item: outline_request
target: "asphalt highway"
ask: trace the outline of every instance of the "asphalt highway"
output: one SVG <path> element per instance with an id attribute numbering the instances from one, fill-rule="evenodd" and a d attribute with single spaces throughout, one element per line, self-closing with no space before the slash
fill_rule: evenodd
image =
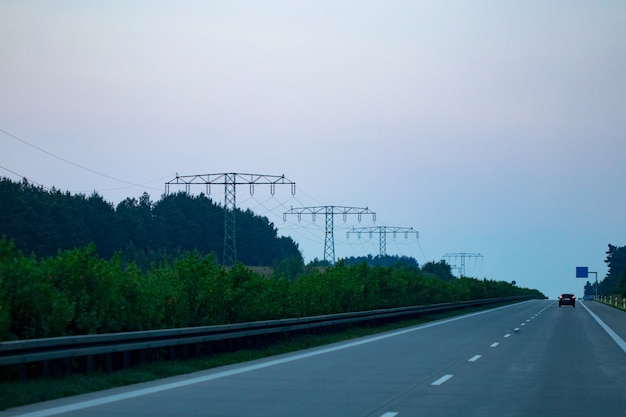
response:
<path id="1" fill-rule="evenodd" d="M 625 416 L 626 409 L 626 313 L 594 302 L 578 302 L 575 308 L 568 306 L 559 307 L 555 300 L 535 300 L 327 346 L 167 379 L 32 405 L 2 412 L 0 416 L 42 417 L 47 416 L 97 417 L 108 416 L 209 416 L 336 417 L 481 416 L 548 416 L 559 414 L 574 416 Z"/>

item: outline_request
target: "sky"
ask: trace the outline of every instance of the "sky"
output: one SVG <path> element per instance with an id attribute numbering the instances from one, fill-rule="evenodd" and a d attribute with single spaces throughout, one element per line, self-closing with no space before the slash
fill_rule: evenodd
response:
<path id="1" fill-rule="evenodd" d="M 146 191 L 157 202 L 176 175 L 231 173 L 282 175 L 297 185 L 293 196 L 289 186 L 236 186 L 236 206 L 267 217 L 282 234 L 296 240 L 306 261 L 325 258 L 325 216 L 283 214 L 293 209 L 332 206 L 336 212 L 369 208 L 377 215 L 334 215 L 335 258 L 378 255 L 381 233 L 357 233 L 358 228 L 412 228 L 420 234 L 385 234 L 387 255 L 412 256 L 421 264 L 446 258 L 458 276 L 462 257 L 445 255 L 467 253 L 464 275 L 503 281 L 539 290 L 552 299 L 566 291 L 582 296 L 585 280 L 575 278 L 576 266 L 587 266 L 602 279 L 608 273 L 605 261 L 608 245 L 626 246 L 626 1 L 537 0 L 511 1 L 390 0 L 124 1 L 0 1 L 0 176 L 76 193 L 98 193 L 114 205 L 127 198 L 138 198 Z M 189 187 L 192 193 L 208 192 L 216 202 L 224 203 L 224 186 L 198 186 Z"/>

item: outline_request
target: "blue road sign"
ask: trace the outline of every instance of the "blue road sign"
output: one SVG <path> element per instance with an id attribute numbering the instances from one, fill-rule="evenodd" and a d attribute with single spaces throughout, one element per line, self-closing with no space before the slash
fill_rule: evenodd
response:
<path id="1" fill-rule="evenodd" d="M 588 278 L 588 267 L 576 267 L 576 278 Z"/>

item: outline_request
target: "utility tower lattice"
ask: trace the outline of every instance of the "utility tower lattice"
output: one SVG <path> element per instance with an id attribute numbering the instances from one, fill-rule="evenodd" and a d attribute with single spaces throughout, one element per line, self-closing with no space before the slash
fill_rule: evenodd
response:
<path id="1" fill-rule="evenodd" d="M 386 240 L 387 234 L 392 234 L 394 239 L 397 233 L 404 233 L 406 239 L 409 234 L 415 234 L 419 240 L 419 232 L 415 230 L 411 227 L 403 227 L 381 226 L 375 226 L 371 227 L 364 227 L 354 228 L 346 233 L 348 238 L 350 233 L 357 233 L 359 240 L 361 233 L 369 233 L 371 239 L 373 234 L 379 234 L 379 253 L 381 257 L 386 255 Z"/>
<path id="2" fill-rule="evenodd" d="M 449 260 L 453 258 L 455 263 L 454 265 L 448 262 L 451 266 L 451 267 L 459 270 L 460 276 L 465 276 L 465 271 L 466 259 L 470 259 L 474 258 L 475 259 L 480 258 L 482 261 L 483 257 L 480 253 L 468 253 L 463 252 L 459 253 L 449 253 L 444 255 L 443 258 Z M 456 260 L 460 258 L 460 266 L 456 264 Z"/>
<path id="3" fill-rule="evenodd" d="M 271 195 L 275 195 L 275 186 L 287 184 L 291 185 L 291 193 L 295 196 L 295 183 L 282 176 L 254 174 L 234 173 L 218 173 L 216 174 L 190 175 L 182 176 L 177 175 L 174 179 L 165 183 L 165 193 L 169 194 L 171 185 L 184 185 L 185 192 L 189 194 L 192 185 L 205 185 L 206 195 L 210 194 L 211 185 L 224 185 L 224 238 L 223 257 L 222 261 L 224 265 L 231 266 L 237 262 L 236 237 L 236 185 L 249 185 L 250 195 L 254 195 L 254 185 L 270 185 L 270 191 Z"/>
<path id="4" fill-rule="evenodd" d="M 357 215 L 359 223 L 363 214 L 371 214 L 374 222 L 376 218 L 376 213 L 366 208 L 339 206 L 316 206 L 312 207 L 292 208 L 283 214 L 283 220 L 286 221 L 287 215 L 297 215 L 300 222 L 302 214 L 311 214 L 314 222 L 317 214 L 324 214 L 325 218 L 325 236 L 324 261 L 335 263 L 334 236 L 334 215 L 341 214 L 345 223 L 348 215 Z"/>

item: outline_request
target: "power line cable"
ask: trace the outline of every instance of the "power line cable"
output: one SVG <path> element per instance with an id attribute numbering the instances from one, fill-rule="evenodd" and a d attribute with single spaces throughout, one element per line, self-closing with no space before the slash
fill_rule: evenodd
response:
<path id="1" fill-rule="evenodd" d="M 47 190 L 49 190 L 49 188 L 41 184 L 29 179 L 26 177 L 12 170 L 1 165 L 0 164 L 0 169 L 3 169 L 13 174 L 26 180 L 30 183 L 34 184 Z"/>
<path id="2" fill-rule="evenodd" d="M 1 128 L 0 127 L 0 132 L 20 142 L 37 150 L 50 156 L 63 162 L 81 169 L 100 176 L 119 182 L 127 184 L 135 187 L 157 189 L 152 187 L 146 187 L 143 185 L 135 183 L 111 176 L 76 163 L 66 159 L 46 150 L 27 141 Z"/>
<path id="3" fill-rule="evenodd" d="M 24 176 L 1 165 L 0 164 L 0 168 L 5 170 L 19 177 L 24 178 L 25 178 Z"/>

